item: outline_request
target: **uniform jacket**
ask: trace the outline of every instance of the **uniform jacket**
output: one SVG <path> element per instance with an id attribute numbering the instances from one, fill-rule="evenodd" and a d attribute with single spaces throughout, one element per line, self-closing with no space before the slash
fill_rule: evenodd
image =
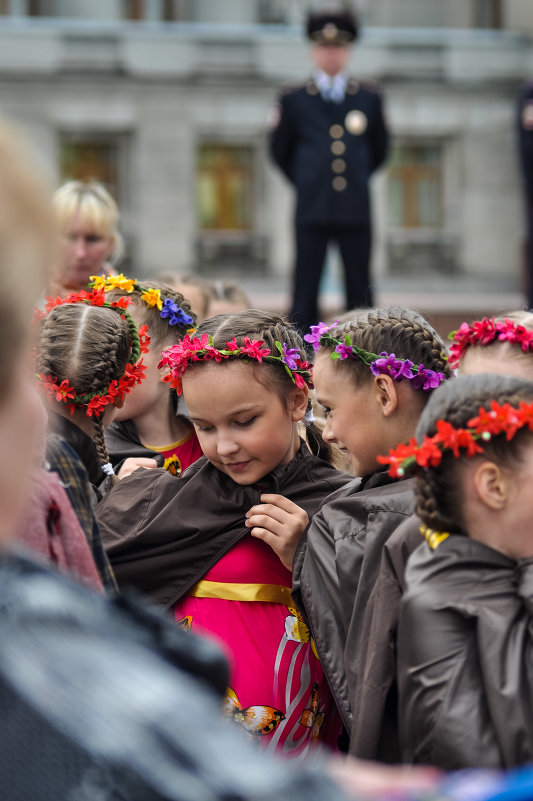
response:
<path id="1" fill-rule="evenodd" d="M 214 645 L 183 630 L 158 613 L 124 597 L 111 601 L 27 559 L 5 554 L 0 558 L 0 702 L 2 710 L 0 777 L 3 798 L 15 801 L 30 799 L 86 799 L 142 801 L 177 801 L 222 800 L 287 801 L 345 801 L 346 795 L 326 775 L 324 759 L 317 753 L 311 765 L 297 767 L 276 759 L 245 741 L 232 723 L 221 716 L 221 702 L 228 678 L 226 662 Z"/>
<path id="2" fill-rule="evenodd" d="M 259 502 L 261 493 L 266 491 L 282 494 L 304 508 L 311 518 L 326 497 L 348 481 L 349 477 L 311 454 L 303 442 L 294 459 L 288 465 L 276 467 L 258 486 L 244 486 L 237 484 L 202 457 L 177 478 L 162 470 L 139 470 L 123 480 L 109 493 L 98 507 L 97 514 L 106 547 L 120 587 L 133 587 L 164 607 L 172 607 L 234 545 L 250 531 L 244 524 L 247 510 Z"/>
<path id="3" fill-rule="evenodd" d="M 370 215 L 368 181 L 371 175 L 384 161 L 387 153 L 388 135 L 383 115 L 382 100 L 376 84 L 362 84 L 349 79 L 344 100 L 340 103 L 323 100 L 314 80 L 309 80 L 305 85 L 287 90 L 279 98 L 277 126 L 271 132 L 270 146 L 273 159 L 294 185 L 297 193 L 296 223 L 304 225 L 370 225 Z"/>
<path id="4" fill-rule="evenodd" d="M 533 81 L 528 81 L 522 87 L 519 94 L 517 108 L 517 126 L 518 146 L 522 172 L 522 176 L 528 199 L 533 203 Z"/>
<path id="5" fill-rule="evenodd" d="M 515 561 L 481 543 L 464 536 L 451 534 L 433 550 L 426 544 L 411 556 L 406 571 L 407 588 L 401 607 L 398 642 L 398 674 L 400 697 L 400 732 L 405 761 L 434 764 L 447 770 L 473 766 L 508 767 L 533 761 L 533 560 Z"/>
<path id="6" fill-rule="evenodd" d="M 295 557 L 293 568 L 293 594 L 305 613 L 322 663 L 347 730 L 351 731 L 353 721 L 357 715 L 357 709 L 352 707 L 354 691 L 361 679 L 360 673 L 362 662 L 358 641 L 367 605 L 377 574 L 384 544 L 401 522 L 414 512 L 413 480 L 393 481 L 385 471 L 379 471 L 365 480 L 356 479 L 330 499 L 315 516 Z"/>

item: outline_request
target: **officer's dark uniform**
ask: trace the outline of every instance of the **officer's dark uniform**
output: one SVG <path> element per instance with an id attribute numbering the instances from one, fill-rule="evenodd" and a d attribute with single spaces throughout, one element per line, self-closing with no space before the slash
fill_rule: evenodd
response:
<path id="1" fill-rule="evenodd" d="M 526 289 L 529 308 L 533 308 L 533 81 L 528 81 L 522 88 L 519 95 L 517 107 L 518 117 L 517 122 L 519 151 L 522 173 L 525 204 L 526 233 L 525 254 L 526 269 L 527 273 L 526 280 Z"/>
<path id="2" fill-rule="evenodd" d="M 320 279 L 328 243 L 332 239 L 338 243 L 344 265 L 347 308 L 372 305 L 373 300 L 369 282 L 369 266 L 371 239 L 371 225 L 368 181 L 372 173 L 385 161 L 388 137 L 383 115 L 381 96 L 377 84 L 348 79 L 344 97 L 339 103 L 324 99 L 313 79 L 303 85 L 284 90 L 279 98 L 278 115 L 270 140 L 272 157 L 294 185 L 297 193 L 295 218 L 296 240 L 296 263 L 291 314 L 294 321 L 303 329 L 318 321 L 317 299 Z M 314 15 L 308 24 L 309 37 L 323 43 L 322 31 L 329 27 L 328 43 L 337 43 L 332 34 L 337 30 L 344 34 L 343 43 L 355 39 L 357 31 L 352 15 Z"/>

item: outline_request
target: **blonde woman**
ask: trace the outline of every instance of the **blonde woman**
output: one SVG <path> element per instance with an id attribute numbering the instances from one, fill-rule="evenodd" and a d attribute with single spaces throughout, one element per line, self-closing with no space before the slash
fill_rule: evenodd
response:
<path id="1" fill-rule="evenodd" d="M 121 259 L 124 249 L 123 240 L 118 230 L 119 212 L 117 204 L 102 184 L 94 182 L 70 181 L 60 187 L 54 194 L 54 207 L 59 228 L 61 245 L 57 264 L 53 272 L 48 294 L 63 296 L 86 288 L 91 275 L 115 274 L 114 267 Z"/>

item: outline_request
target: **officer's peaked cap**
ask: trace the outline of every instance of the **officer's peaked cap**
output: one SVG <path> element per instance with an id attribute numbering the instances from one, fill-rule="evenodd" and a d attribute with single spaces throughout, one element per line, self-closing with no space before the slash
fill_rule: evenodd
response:
<path id="1" fill-rule="evenodd" d="M 315 43 L 326 44 L 346 44 L 355 40 L 358 34 L 358 24 L 355 15 L 351 12 L 347 10 L 340 10 L 336 12 L 311 12 L 308 16 L 306 29 L 308 38 Z"/>

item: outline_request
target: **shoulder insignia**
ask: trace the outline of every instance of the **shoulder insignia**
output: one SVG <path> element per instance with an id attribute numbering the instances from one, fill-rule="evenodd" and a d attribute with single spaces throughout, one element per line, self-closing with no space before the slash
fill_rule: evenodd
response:
<path id="1" fill-rule="evenodd" d="M 347 82 L 346 90 L 347 94 L 354 95 L 359 91 L 360 87 L 360 86 L 359 82 L 353 79 L 349 79 L 348 84 Z"/>
<path id="2" fill-rule="evenodd" d="M 300 89 L 304 88 L 306 84 L 303 82 L 285 82 L 280 86 L 279 91 L 280 95 L 284 96 L 292 93 Z"/>
<path id="3" fill-rule="evenodd" d="M 381 94 L 383 90 L 381 85 L 379 81 L 372 79 L 365 79 L 360 82 L 360 86 L 368 91 L 375 92 L 373 93 Z"/>
<path id="4" fill-rule="evenodd" d="M 529 99 L 523 104 L 521 117 L 522 127 L 524 130 L 529 131 L 533 130 L 533 99 Z"/>

